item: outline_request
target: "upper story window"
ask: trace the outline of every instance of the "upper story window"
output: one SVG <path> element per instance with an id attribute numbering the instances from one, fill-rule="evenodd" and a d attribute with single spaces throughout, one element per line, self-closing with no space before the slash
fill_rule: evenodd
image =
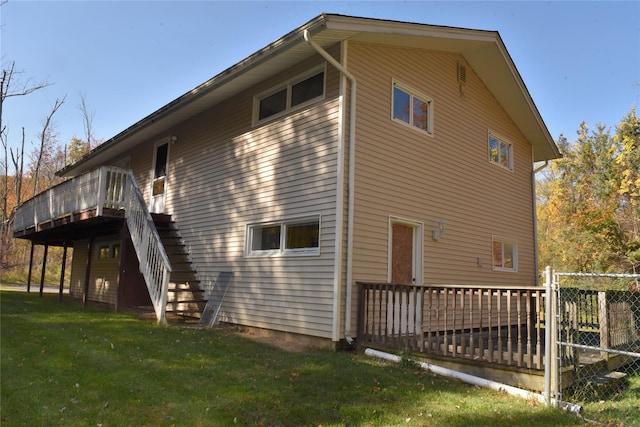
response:
<path id="1" fill-rule="evenodd" d="M 493 261 L 492 265 L 494 270 L 511 271 L 517 271 L 517 245 L 515 241 L 510 240 L 494 236 L 492 240 L 492 257 Z"/>
<path id="2" fill-rule="evenodd" d="M 325 67 L 323 66 L 300 75 L 289 81 L 267 91 L 255 97 L 254 102 L 254 123 L 276 116 L 301 107 L 311 102 L 322 98 L 325 93 Z"/>
<path id="3" fill-rule="evenodd" d="M 512 144 L 490 132 L 488 135 L 488 145 L 489 161 L 493 163 L 501 166 L 510 170 L 513 170 L 513 148 Z"/>
<path id="4" fill-rule="evenodd" d="M 309 254 L 314 255 L 319 253 L 319 237 L 320 223 L 319 216 L 295 219 L 261 224 L 253 224 L 248 226 L 247 231 L 247 255 L 254 256 L 297 255 L 305 255 Z"/>
<path id="5" fill-rule="evenodd" d="M 433 100 L 416 92 L 408 87 L 393 81 L 392 106 L 392 118 L 430 135 L 433 135 Z"/>

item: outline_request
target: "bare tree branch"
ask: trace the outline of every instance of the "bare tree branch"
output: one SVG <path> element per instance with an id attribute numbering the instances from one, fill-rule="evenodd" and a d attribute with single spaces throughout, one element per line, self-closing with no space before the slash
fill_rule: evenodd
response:
<path id="1" fill-rule="evenodd" d="M 40 135 L 40 148 L 38 153 L 38 157 L 34 171 L 34 195 L 38 193 L 38 180 L 43 157 L 45 153 L 46 145 L 48 141 L 50 135 L 50 131 L 52 120 L 53 115 L 56 113 L 66 100 L 66 96 L 61 100 L 57 98 L 51 111 L 45 120 L 42 131 Z"/>
<path id="2" fill-rule="evenodd" d="M 50 86 L 52 84 L 46 81 L 34 83 L 32 79 L 28 79 L 22 84 L 15 82 L 16 75 L 22 73 L 15 70 L 15 61 L 12 61 L 10 66 L 7 68 L 3 68 L 2 73 L 0 76 L 0 129 L 4 130 L 2 123 L 2 110 L 5 99 L 18 96 L 25 96 L 43 88 Z M 13 89 L 14 84 L 18 85 L 17 89 Z"/>
<path id="3" fill-rule="evenodd" d="M 93 120 L 95 113 L 94 111 L 89 111 L 86 101 L 86 96 L 83 94 L 81 94 L 81 104 L 79 107 L 82 113 L 83 119 L 83 123 L 87 145 L 88 149 L 91 149 L 93 142 L 94 138 L 92 132 L 92 126 Z"/>

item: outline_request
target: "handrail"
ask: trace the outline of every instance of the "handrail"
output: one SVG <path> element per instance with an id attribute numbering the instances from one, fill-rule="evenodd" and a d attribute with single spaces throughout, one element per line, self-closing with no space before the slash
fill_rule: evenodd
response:
<path id="1" fill-rule="evenodd" d="M 22 204 L 16 213 L 13 226 L 14 234 L 45 223 L 66 217 L 70 223 L 74 221 L 74 214 L 95 209 L 95 216 L 102 216 L 105 209 L 124 210 L 124 214 L 138 259 L 140 268 L 148 288 L 159 324 L 166 322 L 166 306 L 169 275 L 172 269 L 169 259 L 165 251 L 150 213 L 147 208 L 141 192 L 132 172 L 128 170 L 110 166 L 103 166 L 52 187 Z"/>
<path id="2" fill-rule="evenodd" d="M 543 351 L 543 334 L 547 318 L 544 310 L 545 288 L 528 286 L 503 287 L 499 286 L 441 285 L 412 285 L 356 282 L 359 287 L 358 320 L 358 341 L 374 347 L 401 349 L 405 348 L 418 352 L 532 369 L 544 368 Z"/>
<path id="3" fill-rule="evenodd" d="M 125 218 L 138 259 L 141 273 L 145 279 L 158 321 L 161 325 L 166 323 L 166 308 L 169 278 L 172 267 L 161 241 L 153 220 L 132 172 L 130 170 L 127 175 L 127 185 L 125 193 Z"/>

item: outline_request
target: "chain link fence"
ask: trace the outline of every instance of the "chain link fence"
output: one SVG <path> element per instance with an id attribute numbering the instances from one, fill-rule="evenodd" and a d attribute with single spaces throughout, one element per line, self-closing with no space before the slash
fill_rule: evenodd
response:
<path id="1" fill-rule="evenodd" d="M 554 273 L 557 296 L 558 380 L 559 400 L 580 405 L 585 419 L 599 424 L 619 427 L 628 426 L 640 426 L 640 274 L 611 274 Z"/>

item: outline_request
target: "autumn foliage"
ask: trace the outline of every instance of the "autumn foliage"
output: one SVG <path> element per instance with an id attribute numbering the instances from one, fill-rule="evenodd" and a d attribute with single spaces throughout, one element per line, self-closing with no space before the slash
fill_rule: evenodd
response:
<path id="1" fill-rule="evenodd" d="M 601 124 L 590 130 L 585 123 L 580 126 L 577 139 L 571 143 L 562 136 L 557 143 L 564 158 L 552 161 L 538 181 L 537 192 L 537 209 L 540 265 L 550 265 L 560 271 L 636 273 L 640 271 L 640 124 L 634 108 L 620 123 L 613 134 Z"/>

